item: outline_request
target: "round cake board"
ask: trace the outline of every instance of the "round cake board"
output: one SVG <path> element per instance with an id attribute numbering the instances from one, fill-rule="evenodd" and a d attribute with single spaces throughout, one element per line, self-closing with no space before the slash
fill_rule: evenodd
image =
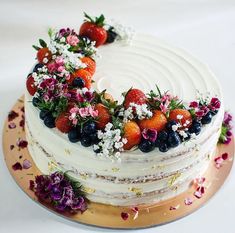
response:
<path id="1" fill-rule="evenodd" d="M 214 158 L 210 158 L 210 164 L 204 176 L 206 179 L 203 185 L 205 186 L 205 192 L 200 199 L 195 196 L 196 186 L 194 183 L 187 191 L 173 198 L 155 204 L 142 206 L 119 207 L 101 204 L 92 202 L 88 203 L 88 209 L 83 213 L 71 214 L 58 212 L 50 205 L 39 201 L 35 195 L 34 192 L 29 189 L 29 181 L 34 179 L 36 175 L 41 175 L 41 173 L 35 164 L 27 148 L 28 147 L 22 148 L 17 145 L 17 141 L 20 139 L 25 139 L 25 132 L 22 123 L 24 119 L 24 98 L 22 97 L 17 101 L 12 110 L 19 114 L 14 120 L 6 120 L 3 132 L 3 150 L 6 164 L 12 176 L 21 189 L 34 201 L 47 209 L 60 216 L 79 223 L 108 228 L 131 229 L 151 227 L 168 223 L 188 215 L 204 205 L 221 187 L 231 171 L 234 155 L 234 138 L 229 145 L 218 145 L 215 157 L 220 156 L 224 153 L 228 153 L 228 159 L 223 161 L 220 168 L 216 168 Z M 24 161 L 30 161 L 31 165 L 28 169 L 28 167 L 16 170 L 12 166 L 17 163 L 24 164 Z"/>

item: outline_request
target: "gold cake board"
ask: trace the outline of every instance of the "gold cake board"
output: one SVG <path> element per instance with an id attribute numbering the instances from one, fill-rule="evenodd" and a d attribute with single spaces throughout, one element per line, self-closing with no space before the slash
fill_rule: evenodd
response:
<path id="1" fill-rule="evenodd" d="M 16 141 L 20 138 L 25 140 L 25 132 L 22 127 L 19 126 L 19 123 L 22 118 L 23 113 L 20 109 L 24 106 L 23 97 L 21 97 L 16 103 L 12 109 L 20 115 L 12 121 L 16 124 L 16 128 L 10 129 L 8 120 L 6 120 L 3 133 L 3 150 L 6 164 L 12 176 L 16 182 L 25 193 L 36 202 L 40 204 L 47 209 L 60 216 L 76 222 L 100 227 L 126 229 L 144 228 L 168 223 L 188 215 L 202 206 L 216 193 L 223 184 L 229 174 L 232 167 L 234 154 L 234 138 L 229 145 L 218 145 L 216 155 L 219 156 L 223 153 L 227 152 L 229 155 L 229 159 L 224 162 L 221 168 L 216 168 L 213 158 L 204 176 L 206 180 L 205 184 L 206 188 L 205 194 L 199 199 L 194 196 L 195 186 L 193 185 L 185 192 L 173 198 L 152 205 L 144 206 L 138 206 L 138 217 L 132 207 L 118 207 L 91 202 L 88 205 L 88 209 L 83 214 L 79 213 L 73 215 L 66 213 L 60 213 L 54 210 L 50 205 L 39 202 L 37 198 L 29 188 L 29 181 L 34 179 L 35 175 L 40 175 L 41 173 L 33 161 L 27 147 L 22 149 L 16 146 Z M 17 162 L 23 163 L 25 159 L 29 160 L 32 165 L 29 169 L 13 170 L 12 166 Z M 191 205 L 185 205 L 185 198 L 190 198 L 194 201 Z M 122 212 L 127 213 L 129 217 L 125 221 L 121 216 Z"/>

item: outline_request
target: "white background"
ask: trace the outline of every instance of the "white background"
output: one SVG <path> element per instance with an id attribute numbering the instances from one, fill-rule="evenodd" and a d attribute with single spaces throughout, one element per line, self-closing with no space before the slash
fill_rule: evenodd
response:
<path id="1" fill-rule="evenodd" d="M 226 107 L 235 113 L 235 1 L 221 0 L 190 0 L 164 0 L 160 1 L 154 0 L 90 0 L 64 1 L 60 0 L 46 1 L 9 1 L 0 1 L 0 115 L 1 129 L 9 110 L 19 96 L 23 94 L 25 86 L 25 80 L 28 70 L 34 62 L 35 52 L 31 47 L 39 37 L 47 38 L 46 32 L 49 27 L 73 27 L 77 30 L 82 21 L 82 11 L 96 15 L 103 13 L 106 17 L 118 19 L 125 24 L 134 27 L 136 31 L 152 34 L 170 43 L 183 48 L 187 50 L 209 65 L 220 81 L 225 97 Z M 81 225 L 67 221 L 45 210 L 33 202 L 20 190 L 11 177 L 4 163 L 2 154 L 0 160 L 0 232 L 25 233 L 32 232 L 36 233 L 69 232 L 108 232 L 112 231 Z M 224 232 L 229 233 L 235 231 L 234 211 L 235 203 L 234 199 L 235 195 L 234 181 L 235 177 L 235 169 L 233 169 L 224 186 L 211 201 L 202 208 L 189 216 L 170 224 L 154 228 L 138 231 L 140 232 L 177 233 L 192 232 L 208 232 L 219 233 Z"/>

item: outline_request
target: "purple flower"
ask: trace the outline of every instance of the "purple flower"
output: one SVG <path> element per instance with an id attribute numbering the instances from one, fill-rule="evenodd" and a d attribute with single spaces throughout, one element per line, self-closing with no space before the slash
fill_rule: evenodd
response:
<path id="1" fill-rule="evenodd" d="M 142 132 L 142 134 L 143 138 L 152 141 L 150 142 L 155 142 L 155 141 L 157 137 L 157 130 L 153 129 L 144 129 Z"/>
<path id="2" fill-rule="evenodd" d="M 23 161 L 23 169 L 29 169 L 32 165 L 30 161 L 26 159 Z"/>
<path id="3" fill-rule="evenodd" d="M 226 111 L 224 115 L 224 121 L 223 119 L 224 124 L 229 125 L 232 120 L 232 115 L 230 114 Z"/>
<path id="4" fill-rule="evenodd" d="M 62 212 L 65 211 L 75 212 L 80 211 L 82 212 L 86 210 L 86 203 L 83 197 L 77 194 L 78 190 L 74 190 L 72 185 L 68 177 L 64 175 L 65 174 L 60 172 L 56 172 L 50 175 L 44 175 L 36 176 L 35 179 L 35 183 L 34 181 L 30 181 L 30 189 L 35 192 L 35 194 L 40 200 L 45 201 L 52 204 L 57 210 Z"/>

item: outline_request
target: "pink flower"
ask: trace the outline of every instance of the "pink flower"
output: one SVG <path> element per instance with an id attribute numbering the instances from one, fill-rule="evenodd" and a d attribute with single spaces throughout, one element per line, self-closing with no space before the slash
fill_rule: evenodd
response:
<path id="1" fill-rule="evenodd" d="M 79 115 L 83 118 L 87 117 L 88 115 L 89 117 L 89 108 L 87 107 L 83 107 L 85 108 L 79 108 L 78 113 L 79 111 Z"/>
<path id="2" fill-rule="evenodd" d="M 195 112 L 195 113 L 198 118 L 200 118 L 204 116 L 209 112 L 209 108 L 206 106 L 202 106 L 199 108 L 200 109 Z"/>
<path id="3" fill-rule="evenodd" d="M 188 197 L 189 198 L 185 198 L 184 201 L 185 205 L 191 205 L 193 202 L 192 198 Z"/>
<path id="4" fill-rule="evenodd" d="M 56 57 L 55 61 L 58 66 L 63 66 L 64 65 L 64 61 L 63 57 L 59 56 L 57 57 Z"/>
<path id="5" fill-rule="evenodd" d="M 219 109 L 221 104 L 219 99 L 215 97 L 214 96 L 211 100 L 211 101 L 208 107 L 211 109 L 209 110 L 215 111 L 213 110 L 218 110 Z"/>
<path id="6" fill-rule="evenodd" d="M 71 45 L 72 46 L 76 46 L 78 44 L 79 40 L 77 36 L 73 35 L 69 35 L 66 39 L 67 43 Z"/>
<path id="7" fill-rule="evenodd" d="M 217 157 L 214 159 L 215 165 L 217 169 L 221 168 L 224 161 L 228 159 L 229 155 L 228 157 L 228 153 L 223 153 L 222 155 Z"/>
<path id="8" fill-rule="evenodd" d="M 55 72 L 57 67 L 56 63 L 52 62 L 52 63 L 47 64 L 47 66 L 49 73 L 51 73 Z"/>
<path id="9" fill-rule="evenodd" d="M 58 67 L 57 70 L 59 72 L 63 72 L 65 69 L 66 68 L 62 65 Z"/>
<path id="10" fill-rule="evenodd" d="M 203 186 L 199 186 L 195 192 L 194 191 L 194 196 L 198 198 L 199 199 L 204 195 L 205 191 L 205 187 Z"/>
<path id="11" fill-rule="evenodd" d="M 98 110 L 94 110 L 94 107 L 90 106 L 89 108 L 89 112 L 90 116 L 92 116 L 94 118 L 98 116 Z"/>
<path id="12" fill-rule="evenodd" d="M 229 114 L 226 110 L 224 114 L 224 119 L 223 120 L 224 124 L 229 125 L 232 120 L 232 116 L 233 115 Z"/>
<path id="13" fill-rule="evenodd" d="M 142 131 L 142 135 L 144 139 L 149 140 L 152 142 L 155 142 L 157 138 L 157 130 L 153 129 L 145 129 Z"/>
<path id="14" fill-rule="evenodd" d="M 198 108 L 199 106 L 198 102 L 197 101 L 194 101 L 190 102 L 190 103 L 189 107 L 194 108 Z"/>

